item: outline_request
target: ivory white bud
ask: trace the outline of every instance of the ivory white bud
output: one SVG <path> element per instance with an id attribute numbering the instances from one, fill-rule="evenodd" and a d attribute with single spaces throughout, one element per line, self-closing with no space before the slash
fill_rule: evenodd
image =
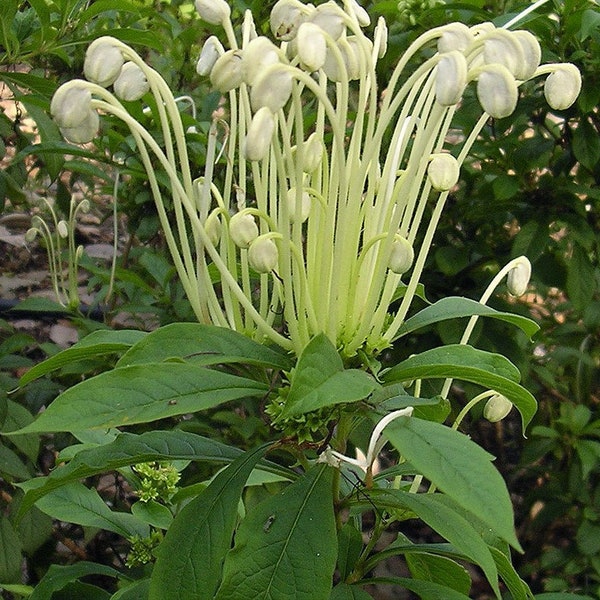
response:
<path id="1" fill-rule="evenodd" d="M 225 21 L 230 18 L 231 11 L 228 3 L 224 0 L 195 0 L 195 7 L 201 19 L 208 23 L 216 25 L 222 24 Z"/>
<path id="2" fill-rule="evenodd" d="M 390 270 L 397 274 L 402 274 L 408 271 L 412 266 L 414 259 L 414 249 L 407 239 L 397 233 L 393 242 L 388 264 Z"/>
<path id="3" fill-rule="evenodd" d="M 449 52 L 454 50 L 464 52 L 470 45 L 473 40 L 473 34 L 467 25 L 459 22 L 455 22 L 447 25 L 443 28 L 443 33 L 438 39 L 437 46 L 438 52 L 442 53 Z"/>
<path id="4" fill-rule="evenodd" d="M 380 59 L 386 54 L 388 42 L 388 30 L 387 25 L 384 18 L 380 17 L 378 21 L 374 31 L 374 35 L 373 39 L 377 48 L 377 55 Z"/>
<path id="5" fill-rule="evenodd" d="M 234 243 L 241 248 L 246 248 L 259 236 L 259 231 L 254 216 L 245 212 L 241 212 L 233 215 L 230 220 L 229 225 L 229 235 Z"/>
<path id="6" fill-rule="evenodd" d="M 218 211 L 212 211 L 208 216 L 204 224 L 205 231 L 213 246 L 217 245 L 220 239 L 222 230 L 222 226 Z"/>
<path id="7" fill-rule="evenodd" d="M 258 236 L 250 245 L 248 251 L 248 262 L 253 269 L 259 273 L 264 274 L 272 272 L 277 266 L 279 256 L 277 246 L 273 240 L 264 236 Z"/>
<path id="8" fill-rule="evenodd" d="M 452 50 L 442 55 L 438 63 L 437 68 L 435 84 L 435 93 L 437 102 L 444 106 L 449 106 L 457 104 L 461 98 L 467 83 L 468 66 L 465 56 L 457 50 Z"/>
<path id="9" fill-rule="evenodd" d="M 493 423 L 503 420 L 510 412 L 513 406 L 512 402 L 502 394 L 496 394 L 490 397 L 486 403 L 483 412 L 484 418 Z"/>
<path id="10" fill-rule="evenodd" d="M 88 80 L 103 87 L 107 87 L 114 83 L 121 71 L 124 61 L 123 55 L 118 42 L 115 38 L 108 36 L 102 36 L 91 43 L 86 52 L 84 63 L 84 74 Z"/>
<path id="11" fill-rule="evenodd" d="M 570 107 L 576 101 L 581 89 L 581 76 L 579 71 L 575 65 L 568 63 L 558 65 L 557 69 L 546 78 L 544 86 L 544 94 L 549 105 L 556 110 L 564 110 Z"/>
<path id="12" fill-rule="evenodd" d="M 216 60 L 210 73 L 210 79 L 211 83 L 216 89 L 222 93 L 228 92 L 240 86 L 244 79 L 243 68 L 243 55 L 241 50 L 228 50 Z"/>
<path id="13" fill-rule="evenodd" d="M 89 213 L 91 206 L 89 200 L 85 199 L 83 199 L 79 204 L 77 207 L 77 210 L 85 214 Z"/>
<path id="14" fill-rule="evenodd" d="M 26 242 L 28 243 L 32 243 L 36 238 L 38 234 L 39 230 L 34 227 L 30 227 L 26 232 L 24 237 Z"/>
<path id="15" fill-rule="evenodd" d="M 509 116 L 514 110 L 516 106 L 518 98 L 518 90 L 515 78 L 505 66 L 496 64 L 486 66 L 484 71 L 479 75 L 477 83 L 477 93 L 479 101 L 483 109 L 494 118 L 500 119 Z"/>
<path id="16" fill-rule="evenodd" d="M 123 66 L 119 75 L 113 85 L 115 93 L 119 98 L 125 101 L 135 101 L 140 99 L 149 91 L 150 87 L 145 74 L 139 66 L 132 62 L 126 62 Z"/>
<path id="17" fill-rule="evenodd" d="M 304 152 L 303 156 L 304 158 L 302 168 L 305 173 L 311 173 L 315 171 L 322 162 L 324 149 L 322 139 L 315 131 L 307 138 L 303 148 Z"/>
<path id="18" fill-rule="evenodd" d="M 516 297 L 522 296 L 526 292 L 531 275 L 531 263 L 525 256 L 520 257 L 518 263 L 509 272 L 507 276 L 507 287 L 510 294 Z"/>
<path id="19" fill-rule="evenodd" d="M 91 142 L 95 137 L 99 129 L 100 123 L 98 112 L 90 109 L 81 123 L 74 127 L 60 127 L 61 133 L 65 139 L 73 143 L 80 144 Z"/>
<path id="20" fill-rule="evenodd" d="M 196 67 L 197 73 L 202 76 L 206 76 L 209 75 L 218 58 L 225 53 L 225 51 L 221 43 L 217 37 L 213 35 L 208 38 L 203 45 Z"/>
<path id="21" fill-rule="evenodd" d="M 245 145 L 245 155 L 248 160 L 253 161 L 258 161 L 264 159 L 269 150 L 275 128 L 275 121 L 272 111 L 267 107 L 261 107 L 256 113 L 253 118 L 248 129 Z"/>
<path id="22" fill-rule="evenodd" d="M 305 22 L 299 27 L 296 40 L 297 46 L 297 53 L 303 66 L 309 71 L 312 72 L 319 70 L 325 62 L 327 51 L 326 41 L 322 29 L 313 23 Z"/>
<path id="23" fill-rule="evenodd" d="M 57 232 L 60 237 L 64 239 L 68 237 L 69 231 L 68 225 L 66 221 L 64 220 L 60 220 L 57 224 Z"/>
<path id="24" fill-rule="evenodd" d="M 77 127 L 86 119 L 91 108 L 91 104 L 92 96 L 85 81 L 79 80 L 73 80 L 64 84 L 57 89 L 51 101 L 50 111 L 58 126 L 62 128 L 68 128 Z"/>
<path id="25" fill-rule="evenodd" d="M 279 0 L 274 6 L 271 12 L 270 19 L 270 25 L 273 35 L 278 39 L 282 41 L 289 41 L 295 38 L 299 27 L 305 21 L 307 17 L 315 8 L 311 6 L 307 6 L 298 0 Z"/>
<path id="26" fill-rule="evenodd" d="M 243 69 L 244 81 L 250 85 L 254 85 L 255 81 L 264 71 L 269 66 L 279 62 L 279 52 L 277 47 L 266 36 L 259 36 L 249 42 L 243 50 Z"/>
<path id="27" fill-rule="evenodd" d="M 428 177 L 434 190 L 441 192 L 450 190 L 458 183 L 460 169 L 457 160 L 450 154 L 446 153 L 433 154 L 428 166 Z"/>
<path id="28" fill-rule="evenodd" d="M 294 186 L 288 190 L 287 195 L 288 212 L 290 223 L 294 223 L 296 220 L 296 216 L 298 208 L 298 191 Z M 305 222 L 309 216 L 311 207 L 311 198 L 307 191 L 300 191 L 300 222 Z"/>
<path id="29" fill-rule="evenodd" d="M 334 1 L 330 1 L 317 7 L 312 13 L 309 18 L 311 22 L 318 26 L 335 40 L 339 39 L 346 29 L 345 20 L 346 14 Z"/>
<path id="30" fill-rule="evenodd" d="M 520 80 L 524 81 L 529 79 L 533 76 L 541 61 L 541 48 L 539 43 L 535 36 L 530 32 L 525 30 L 518 30 L 513 32 L 513 36 L 521 46 L 523 53 L 523 61 L 515 73 L 515 77 Z"/>
<path id="31" fill-rule="evenodd" d="M 511 32 L 501 29 L 497 29 L 487 36 L 484 42 L 484 62 L 489 65 L 496 64 L 502 65 L 506 67 L 515 78 L 519 73 L 525 60 L 523 49 L 521 45 Z"/>
<path id="32" fill-rule="evenodd" d="M 358 4 L 357 0 L 350 0 L 350 7 L 357 19 L 360 26 L 363 27 L 367 27 L 370 25 L 371 21 L 370 17 L 367 11 L 363 7 Z"/>
<path id="33" fill-rule="evenodd" d="M 255 81 L 252 87 L 250 97 L 252 109 L 256 111 L 262 107 L 268 107 L 274 114 L 285 105 L 290 97 L 292 90 L 293 81 L 289 66 L 279 63 L 268 66 L 263 72 Z"/>

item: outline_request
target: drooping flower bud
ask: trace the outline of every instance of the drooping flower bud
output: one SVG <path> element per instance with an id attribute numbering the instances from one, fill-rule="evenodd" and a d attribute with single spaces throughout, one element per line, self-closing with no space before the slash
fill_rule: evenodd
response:
<path id="1" fill-rule="evenodd" d="M 274 6 L 271 12 L 270 19 L 270 25 L 273 36 L 282 41 L 289 41 L 295 38 L 299 27 L 306 19 L 308 14 L 314 10 L 313 6 L 304 4 L 298 0 L 279 0 Z"/>
<path id="2" fill-rule="evenodd" d="M 356 17 L 360 26 L 363 27 L 367 27 L 370 25 L 371 21 L 370 17 L 367 11 L 363 7 L 358 4 L 357 0 L 350 0 L 350 9 L 352 10 Z"/>
<path id="3" fill-rule="evenodd" d="M 437 46 L 438 52 L 443 53 L 455 50 L 463 52 L 469 47 L 473 39 L 473 34 L 467 25 L 459 22 L 447 24 L 443 29 L 443 33 L 438 39 Z"/>
<path id="4" fill-rule="evenodd" d="M 290 223 L 294 223 L 296 220 L 296 216 L 298 208 L 298 191 L 294 186 L 288 190 L 287 195 L 288 212 Z M 311 207 L 311 198 L 307 191 L 302 191 L 300 198 L 300 222 L 304 223 L 309 216 Z"/>
<path id="5" fill-rule="evenodd" d="M 248 261 L 251 267 L 256 271 L 263 274 L 270 273 L 277 267 L 278 261 L 278 250 L 274 241 L 269 237 L 263 235 L 256 238 L 250 245 L 248 251 Z"/>
<path id="6" fill-rule="evenodd" d="M 210 74 L 214 65 L 219 57 L 225 53 L 225 51 L 221 43 L 217 37 L 213 35 L 206 40 L 202 48 L 196 67 L 197 73 L 202 76 L 206 76 Z"/>
<path id="7" fill-rule="evenodd" d="M 479 75 L 477 83 L 477 93 L 479 101 L 482 107 L 491 117 L 499 119 L 509 116 L 514 110 L 516 106 L 518 98 L 518 90 L 515 78 L 505 66 L 496 64 L 486 66 L 484 71 Z"/>
<path id="8" fill-rule="evenodd" d="M 378 21 L 374 31 L 374 35 L 373 39 L 377 47 L 377 55 L 380 59 L 386 54 L 388 41 L 388 30 L 386 22 L 384 18 L 380 17 Z"/>
<path id="9" fill-rule="evenodd" d="M 450 154 L 446 153 L 433 154 L 428 166 L 428 176 L 433 189 L 440 192 L 448 191 L 454 187 L 458 181 L 460 171 L 458 161 Z"/>
<path id="10" fill-rule="evenodd" d="M 58 126 L 64 128 L 71 128 L 80 125 L 87 117 L 88 113 L 91 109 L 91 105 L 92 95 L 85 82 L 81 80 L 73 80 L 64 84 L 57 89 L 51 101 L 50 111 Z"/>
<path id="11" fill-rule="evenodd" d="M 324 149 L 322 138 L 314 131 L 306 140 L 303 147 L 304 157 L 302 168 L 305 173 L 311 173 L 315 171 L 322 162 Z"/>
<path id="12" fill-rule="evenodd" d="M 269 108 L 265 106 L 260 108 L 253 117 L 248 130 L 245 145 L 245 155 L 248 160 L 253 161 L 258 161 L 263 159 L 267 155 L 272 140 L 275 127 L 275 120 L 273 114 Z"/>
<path id="13" fill-rule="evenodd" d="M 65 139 L 73 143 L 80 144 L 91 142 L 95 137 L 99 129 L 100 121 L 97 111 L 90 109 L 85 116 L 84 120 L 76 126 L 70 128 L 64 127 L 60 127 L 61 133 Z"/>
<path id="14" fill-rule="evenodd" d="M 103 87 L 107 87 L 114 83 L 121 71 L 124 61 L 123 55 L 116 39 L 109 36 L 102 36 L 91 43 L 86 52 L 84 63 L 84 74 L 89 81 L 97 84 Z"/>
<path id="15" fill-rule="evenodd" d="M 231 10 L 228 4 L 225 0 L 195 0 L 195 7 L 201 19 L 208 23 L 215 25 L 219 25 L 230 18 Z"/>
<path id="16" fill-rule="evenodd" d="M 121 99 L 125 101 L 135 101 L 140 99 L 149 91 L 150 87 L 145 74 L 139 66 L 132 62 L 126 62 L 123 66 L 119 75 L 113 85 L 115 94 Z"/>
<path id="17" fill-rule="evenodd" d="M 513 32 L 513 36 L 521 46 L 524 59 L 515 73 L 515 77 L 522 81 L 527 80 L 533 76 L 541 61 L 541 48 L 539 43 L 535 36 L 530 32 L 525 30 L 518 30 Z"/>
<path id="18" fill-rule="evenodd" d="M 575 65 L 566 62 L 565 64 L 557 65 L 557 69 L 547 77 L 544 86 L 544 94 L 549 105 L 556 110 L 564 110 L 570 107 L 574 103 L 578 96 L 581 89 L 581 76 L 579 71 Z"/>
<path id="19" fill-rule="evenodd" d="M 510 270 L 507 276 L 507 287 L 510 294 L 516 297 L 522 296 L 526 292 L 531 275 L 531 263 L 525 256 L 521 256 L 518 260 L 517 264 Z"/>
<path id="20" fill-rule="evenodd" d="M 502 394 L 495 394 L 489 398 L 485 405 L 482 416 L 492 423 L 498 422 L 504 419 L 510 412 L 513 406 L 512 402 Z"/>
<path id="21" fill-rule="evenodd" d="M 213 246 L 217 245 L 220 239 L 222 230 L 222 226 L 221 221 L 219 217 L 219 211 L 213 210 L 208 216 L 204 224 L 205 231 Z"/>
<path id="22" fill-rule="evenodd" d="M 511 32 L 503 29 L 497 29 L 485 38 L 483 55 L 485 64 L 491 65 L 496 64 L 502 65 L 507 68 L 514 77 L 519 73 L 525 61 L 523 49 L 521 45 Z"/>
<path id="23" fill-rule="evenodd" d="M 392 246 L 388 264 L 390 270 L 397 274 L 402 274 L 408 271 L 412 266 L 414 258 L 414 249 L 407 239 L 399 234 L 396 234 Z"/>
<path id="24" fill-rule="evenodd" d="M 319 70 L 323 65 L 325 61 L 327 53 L 326 41 L 321 28 L 313 23 L 309 22 L 305 22 L 299 27 L 296 40 L 297 46 L 297 53 L 303 66 L 309 71 L 312 72 Z"/>
<path id="25" fill-rule="evenodd" d="M 259 236 L 259 231 L 253 215 L 246 212 L 239 212 L 232 216 L 229 223 L 229 234 L 233 242 L 240 248 L 246 248 Z"/>
<path id="26" fill-rule="evenodd" d="M 32 243 L 36 238 L 39 232 L 38 228 L 32 227 L 26 231 L 24 238 L 27 243 Z"/>
<path id="27" fill-rule="evenodd" d="M 211 83 L 216 89 L 222 93 L 228 92 L 238 87 L 243 81 L 243 58 L 242 51 L 238 50 L 228 50 L 216 60 L 210 73 L 210 79 Z"/>
<path id="28" fill-rule="evenodd" d="M 277 47 L 266 36 L 259 36 L 249 42 L 245 47 L 243 53 L 243 69 L 244 81 L 250 85 L 254 85 L 255 81 L 264 71 L 268 66 L 279 62 L 279 52 Z"/>
<path id="29" fill-rule="evenodd" d="M 334 2 L 330 0 L 324 4 L 318 6 L 311 14 L 309 18 L 311 22 L 318 26 L 335 40 L 338 40 L 346 28 L 345 21 L 346 16 L 343 10 Z"/>
<path id="30" fill-rule="evenodd" d="M 86 214 L 90 211 L 91 207 L 89 200 L 85 199 L 84 199 L 77 205 L 77 210 L 85 214 Z"/>
<path id="31" fill-rule="evenodd" d="M 290 97 L 292 91 L 293 81 L 289 66 L 278 63 L 269 66 L 263 72 L 255 81 L 251 91 L 250 99 L 253 110 L 257 111 L 262 107 L 268 107 L 274 114 L 285 105 Z"/>
<path id="32" fill-rule="evenodd" d="M 467 83 L 468 66 L 465 56 L 457 50 L 453 50 L 443 54 L 438 63 L 435 84 L 435 93 L 437 102 L 443 106 L 451 106 L 457 104 L 461 98 Z"/>
<path id="33" fill-rule="evenodd" d="M 61 219 L 57 224 L 57 232 L 60 237 L 64 239 L 68 237 L 69 233 L 69 229 L 67 223 L 64 219 Z"/>

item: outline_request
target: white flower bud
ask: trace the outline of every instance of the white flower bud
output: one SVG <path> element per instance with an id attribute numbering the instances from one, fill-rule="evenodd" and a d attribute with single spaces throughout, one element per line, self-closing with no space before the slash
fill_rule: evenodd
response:
<path id="1" fill-rule="evenodd" d="M 579 71 L 575 65 L 569 63 L 565 63 L 558 66 L 556 70 L 547 77 L 544 86 L 544 93 L 547 101 L 551 108 L 558 110 L 564 110 L 570 107 L 574 103 L 578 96 L 581 89 L 581 76 Z"/>
<path id="2" fill-rule="evenodd" d="M 484 42 L 484 48 L 483 55 L 485 64 L 499 64 L 504 66 L 516 77 L 525 61 L 523 50 L 521 45 L 511 32 L 501 29 L 497 29 L 487 36 Z"/>
<path id="3" fill-rule="evenodd" d="M 355 80 L 360 78 L 361 59 L 361 55 L 363 52 L 363 47 L 356 36 L 348 36 L 347 38 L 340 40 L 340 46 L 346 65 L 349 79 Z M 364 38 L 363 43 L 369 46 L 369 55 L 372 51 L 372 43 L 368 38 Z"/>
<path id="4" fill-rule="evenodd" d="M 245 212 L 239 212 L 232 216 L 229 223 L 229 236 L 236 245 L 241 248 L 246 248 L 259 236 L 259 231 L 253 215 Z"/>
<path id="5" fill-rule="evenodd" d="M 541 61 L 541 48 L 539 43 L 535 36 L 530 32 L 525 30 L 518 30 L 513 32 L 513 36 L 521 46 L 524 60 L 518 67 L 515 76 L 518 80 L 525 81 L 532 77 L 539 66 Z"/>
<path id="6" fill-rule="evenodd" d="M 450 154 L 446 153 L 433 154 L 428 166 L 428 176 L 434 190 L 441 192 L 450 190 L 458 183 L 460 169 L 457 160 Z"/>
<path id="7" fill-rule="evenodd" d="M 84 253 L 84 249 L 83 245 L 78 245 L 76 249 L 75 256 L 75 260 L 79 261 L 82 257 Z"/>
<path id="8" fill-rule="evenodd" d="M 250 97 L 252 109 L 256 111 L 262 107 L 268 107 L 272 113 L 276 113 L 280 109 L 286 104 L 291 94 L 293 82 L 292 75 L 290 71 L 291 67 L 279 63 L 268 66 L 263 72 L 255 81 L 252 87 Z"/>
<path id="9" fill-rule="evenodd" d="M 114 83 L 121 71 L 124 61 L 123 55 L 118 42 L 115 38 L 108 36 L 103 36 L 93 41 L 87 49 L 84 62 L 84 74 L 88 80 L 103 87 L 107 87 Z"/>
<path id="10" fill-rule="evenodd" d="M 356 0 L 350 0 L 350 9 L 352 10 L 356 17 L 360 26 L 363 27 L 367 27 L 370 25 L 371 21 L 370 17 L 367 11 L 361 6 L 360 6 Z"/>
<path id="11" fill-rule="evenodd" d="M 243 69 L 244 81 L 250 85 L 254 85 L 255 81 L 264 71 L 269 66 L 279 62 L 279 52 L 277 47 L 266 36 L 261 36 L 255 38 L 246 45 L 243 51 Z"/>
<path id="12" fill-rule="evenodd" d="M 205 231 L 213 246 L 217 245 L 220 239 L 222 230 L 222 226 L 218 211 L 214 209 L 208 216 L 204 224 Z"/>
<path id="13" fill-rule="evenodd" d="M 312 13 L 309 18 L 311 22 L 318 26 L 335 40 L 339 39 L 346 29 L 345 20 L 346 15 L 342 9 L 334 2 L 331 0 L 317 7 Z"/>
<path id="14" fill-rule="evenodd" d="M 457 50 L 453 50 L 443 54 L 440 59 L 437 66 L 435 85 L 435 93 L 437 102 L 443 106 L 449 106 L 457 104 L 461 98 L 467 83 L 468 66 L 465 56 Z"/>
<path id="15" fill-rule="evenodd" d="M 305 21 L 307 17 L 314 9 L 311 5 L 307 6 L 298 0 L 279 0 L 274 6 L 271 12 L 270 19 L 270 25 L 273 35 L 278 39 L 282 41 L 289 41 L 295 38 L 299 27 Z"/>
<path id="16" fill-rule="evenodd" d="M 270 237 L 260 236 L 250 244 L 248 251 L 248 261 L 251 267 L 256 271 L 263 274 L 270 273 L 277 267 L 278 261 L 278 250 L 276 245 Z"/>
<path id="17" fill-rule="evenodd" d="M 483 109 L 494 118 L 500 119 L 509 116 L 514 110 L 516 106 L 518 98 L 518 90 L 515 78 L 505 66 L 495 64 L 491 65 L 487 65 L 478 77 L 477 86 L 477 93 L 479 101 Z"/>
<path id="18" fill-rule="evenodd" d="M 322 162 L 324 149 L 322 138 L 314 131 L 307 139 L 303 147 L 304 152 L 303 157 L 304 158 L 302 168 L 305 173 L 311 173 L 315 171 Z"/>
<path id="19" fill-rule="evenodd" d="M 388 30 L 387 25 L 384 18 L 380 17 L 374 31 L 374 36 L 373 38 L 377 47 L 377 55 L 380 59 L 386 54 L 388 41 Z"/>
<path id="20" fill-rule="evenodd" d="M 260 108 L 253 117 L 248 130 L 245 145 L 245 157 L 251 161 L 258 161 L 264 159 L 268 152 L 272 141 L 275 125 L 275 120 L 273 114 L 269 108 L 265 106 Z"/>
<path id="21" fill-rule="evenodd" d="M 507 287 L 510 294 L 516 297 L 522 296 L 526 292 L 531 275 L 531 270 L 532 270 L 530 261 L 524 256 L 523 256 L 518 259 L 518 263 L 510 270 L 507 276 Z"/>
<path id="22" fill-rule="evenodd" d="M 145 74 L 139 66 L 132 62 L 128 62 L 123 65 L 121 72 L 115 81 L 113 86 L 116 96 L 125 101 L 135 101 L 140 99 L 149 91 L 150 87 Z"/>
<path id="23" fill-rule="evenodd" d="M 65 220 L 60 220 L 57 224 L 57 232 L 60 237 L 64 239 L 68 237 L 69 231 L 67 223 Z"/>
<path id="24" fill-rule="evenodd" d="M 412 266 L 414 258 L 414 249 L 407 239 L 397 233 L 392 244 L 388 265 L 391 271 L 397 274 L 402 274 L 408 271 Z"/>
<path id="25" fill-rule="evenodd" d="M 297 204 L 298 196 L 298 191 L 294 186 L 287 191 L 287 200 L 289 219 L 290 223 L 294 223 L 296 220 L 296 215 L 298 203 Z M 307 191 L 302 191 L 300 201 L 300 222 L 302 223 L 306 221 L 309 216 L 311 207 L 311 198 Z"/>
<path id="26" fill-rule="evenodd" d="M 80 80 L 73 80 L 64 84 L 57 89 L 51 101 L 50 110 L 53 117 L 59 127 L 66 128 L 78 127 L 87 117 L 88 113 L 91 109 L 91 104 L 92 96 L 85 81 Z"/>
<path id="27" fill-rule="evenodd" d="M 85 116 L 84 120 L 75 127 L 70 128 L 64 127 L 60 127 L 60 131 L 64 138 L 73 143 L 80 144 L 91 142 L 95 137 L 99 128 L 100 122 L 98 113 L 94 110 L 90 109 Z"/>
<path id="28" fill-rule="evenodd" d="M 297 44 L 297 53 L 303 66 L 309 71 L 312 72 L 319 70 L 323 65 L 325 61 L 327 53 L 326 41 L 322 29 L 313 23 L 306 22 L 299 27 L 296 40 Z"/>
<path id="29" fill-rule="evenodd" d="M 485 405 L 483 412 L 484 418 L 493 423 L 503 420 L 510 412 L 513 406 L 512 402 L 502 394 L 496 394 L 488 399 Z"/>
<path id="30" fill-rule="evenodd" d="M 455 22 L 447 25 L 443 28 L 443 33 L 438 39 L 437 46 L 438 52 L 442 53 L 449 52 L 454 50 L 464 52 L 470 45 L 473 40 L 473 34 L 467 25 L 459 22 Z"/>
<path id="31" fill-rule="evenodd" d="M 216 89 L 222 93 L 228 92 L 240 86 L 243 81 L 244 76 L 243 71 L 243 58 L 242 51 L 238 50 L 228 50 L 216 60 L 210 73 L 210 79 L 211 83 Z"/>
<path id="32" fill-rule="evenodd" d="M 208 38 L 203 45 L 196 67 L 197 73 L 202 76 L 206 76 L 210 74 L 214 65 L 219 57 L 223 55 L 225 51 L 221 43 L 217 37 L 213 35 Z"/>
<path id="33" fill-rule="evenodd" d="M 91 206 L 89 200 L 85 199 L 83 199 L 79 204 L 77 207 L 77 210 L 83 212 L 81 213 L 87 214 L 90 210 Z"/>
<path id="34" fill-rule="evenodd" d="M 202 20 L 213 25 L 218 25 L 230 18 L 231 11 L 229 6 L 225 0 L 195 0 L 195 6 L 198 13 Z"/>
<path id="35" fill-rule="evenodd" d="M 26 242 L 31 243 L 35 240 L 37 236 L 39 231 L 37 228 L 33 227 L 27 230 L 24 237 Z"/>

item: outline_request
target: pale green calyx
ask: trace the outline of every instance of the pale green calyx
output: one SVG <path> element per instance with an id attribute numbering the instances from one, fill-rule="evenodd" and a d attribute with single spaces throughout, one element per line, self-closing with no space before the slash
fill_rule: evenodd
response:
<path id="1" fill-rule="evenodd" d="M 222 24 L 230 18 L 231 10 L 228 4 L 225 0 L 195 0 L 195 7 L 201 18 L 208 23 L 216 25 Z"/>
<path id="2" fill-rule="evenodd" d="M 258 161 L 264 159 L 270 148 L 275 128 L 275 120 L 270 108 L 264 106 L 257 111 L 251 121 L 246 138 L 245 147 L 245 157 L 251 161 Z"/>
<path id="3" fill-rule="evenodd" d="M 460 169 L 458 161 L 451 155 L 447 153 L 433 154 L 428 166 L 428 174 L 429 180 L 434 190 L 441 192 L 451 190 L 458 182 Z"/>
<path id="4" fill-rule="evenodd" d="M 491 116 L 498 119 L 504 118 L 513 113 L 517 103 L 518 97 L 518 90 L 516 80 L 509 70 L 504 65 L 496 64 L 488 65 L 480 72 L 477 83 L 477 93 L 479 101 L 483 109 Z"/>
<path id="5" fill-rule="evenodd" d="M 516 264 L 509 272 L 507 276 L 507 287 L 510 294 L 516 297 L 522 296 L 526 292 L 531 275 L 531 262 L 525 257 L 523 256 L 518 259 Z"/>
<path id="6" fill-rule="evenodd" d="M 547 78 L 544 85 L 544 94 L 549 105 L 556 110 L 564 110 L 570 107 L 576 101 L 581 89 L 581 76 L 579 70 L 573 64 L 565 63 L 567 64 L 556 65 L 556 68 Z"/>
<path id="7" fill-rule="evenodd" d="M 84 62 L 84 72 L 86 79 L 103 87 L 108 87 L 116 80 L 120 73 L 124 62 L 123 54 L 117 40 L 109 36 L 103 36 L 93 41 L 87 49 Z"/>
<path id="8" fill-rule="evenodd" d="M 512 402 L 502 394 L 495 394 L 488 399 L 483 410 L 483 416 L 492 423 L 498 422 L 504 419 L 510 412 L 513 406 Z"/>
<path id="9" fill-rule="evenodd" d="M 258 237 L 251 243 L 248 249 L 248 262 L 253 269 L 259 273 L 264 274 L 270 273 L 277 267 L 278 261 L 278 250 L 275 243 L 267 233 Z"/>
<path id="10" fill-rule="evenodd" d="M 397 234 L 394 239 L 391 249 L 389 260 L 389 269 L 394 273 L 401 275 L 408 271 L 412 266 L 414 259 L 414 249 L 408 240 L 401 235 Z"/>
<path id="11" fill-rule="evenodd" d="M 242 211 L 232 216 L 229 223 L 229 235 L 232 240 L 238 247 L 243 249 L 248 248 L 251 243 L 258 237 L 259 231 L 254 216 L 247 212 Z"/>
<path id="12" fill-rule="evenodd" d="M 145 74 L 140 67 L 133 62 L 129 61 L 124 64 L 119 75 L 113 84 L 113 88 L 116 96 L 122 100 L 127 101 L 135 101 L 140 99 L 149 91 L 150 87 Z"/>
<path id="13" fill-rule="evenodd" d="M 216 60 L 210 73 L 210 80 L 212 85 L 218 90 L 223 93 L 228 92 L 240 86 L 244 80 L 243 55 L 240 50 L 228 50 Z"/>

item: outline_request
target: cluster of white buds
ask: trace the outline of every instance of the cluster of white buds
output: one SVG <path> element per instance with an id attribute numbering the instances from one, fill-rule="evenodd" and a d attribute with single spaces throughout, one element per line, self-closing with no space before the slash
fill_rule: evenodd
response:
<path id="1" fill-rule="evenodd" d="M 208 130 L 207 157 L 203 175 L 194 180 L 178 106 L 165 81 L 128 46 L 112 38 L 102 37 L 89 47 L 85 67 L 86 80 L 74 81 L 57 90 L 51 109 L 64 134 L 73 141 L 91 140 L 98 125 L 98 111 L 119 117 L 129 126 L 144 163 L 175 266 L 198 319 L 251 333 L 299 353 L 313 336 L 323 331 L 346 356 L 380 351 L 395 339 L 414 297 L 446 199 L 459 180 L 460 169 L 475 139 L 490 117 L 505 118 L 515 110 L 523 81 L 546 74 L 545 95 L 552 109 L 565 110 L 575 101 L 581 86 L 579 71 L 570 64 L 540 65 L 541 51 L 535 36 L 525 31 L 511 31 L 486 23 L 471 27 L 456 22 L 427 31 L 411 44 L 388 75 L 384 94 L 378 87 L 377 64 L 386 51 L 388 30 L 382 17 L 367 36 L 370 16 L 356 0 L 329 0 L 317 6 L 297 0 L 278 0 L 272 8 L 269 24 L 256 25 L 249 10 L 239 28 L 232 26 L 230 4 L 224 0 L 195 0 L 200 19 L 223 30 L 222 40 L 212 34 L 205 42 L 195 68 L 224 96 L 220 113 Z M 485 113 L 461 139 L 449 136 L 452 119 L 471 85 Z M 132 101 L 151 91 L 162 135 L 160 144 L 128 112 L 120 100 Z M 158 162 L 169 180 L 175 224 L 168 218 L 155 170 Z M 521 266 L 508 278 L 511 294 L 523 290 Z M 388 308 L 400 296 L 400 304 L 391 316 Z M 415 68 L 414 61 L 426 49 L 424 62 Z M 226 144 L 218 135 L 226 127 Z"/>

